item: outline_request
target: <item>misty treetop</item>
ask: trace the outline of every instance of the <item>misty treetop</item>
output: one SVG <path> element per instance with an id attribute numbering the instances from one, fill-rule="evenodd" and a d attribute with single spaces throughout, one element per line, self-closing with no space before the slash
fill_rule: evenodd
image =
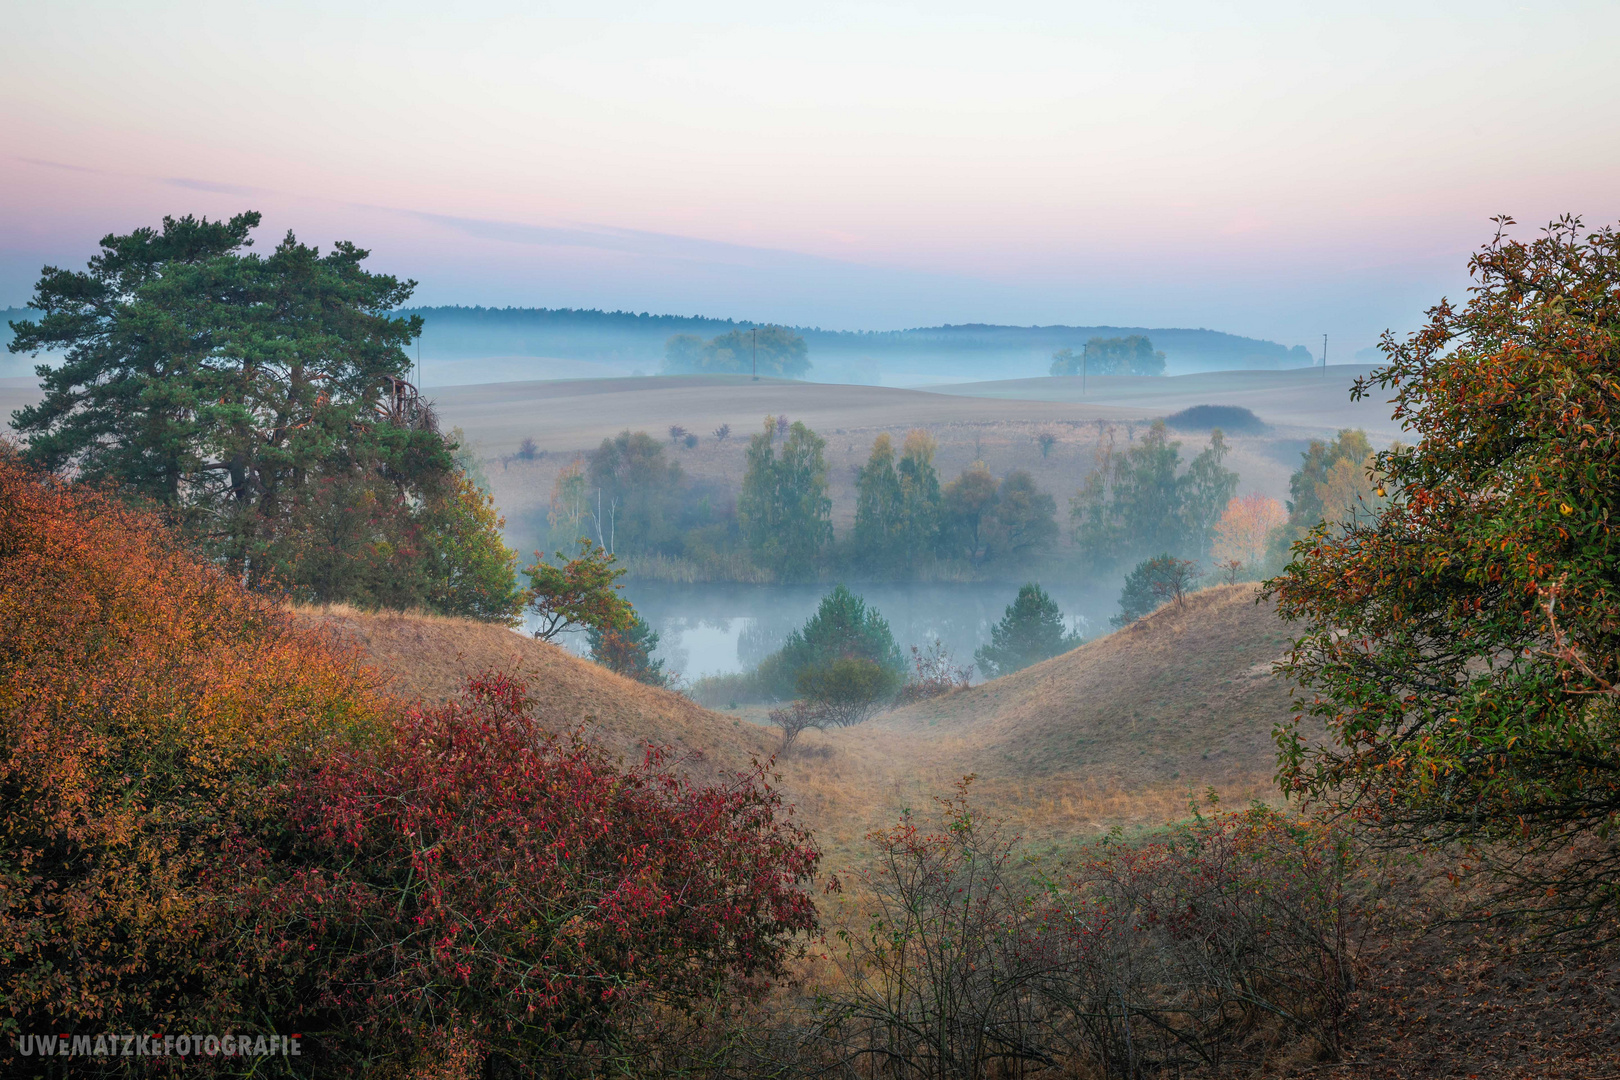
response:
<path id="1" fill-rule="evenodd" d="M 664 368 L 669 373 L 752 374 L 784 378 L 800 378 L 809 371 L 808 349 L 803 337 L 784 327 L 764 326 L 759 328 L 737 329 L 708 340 L 689 334 L 674 335 L 666 341 Z"/>
<path id="2" fill-rule="evenodd" d="M 289 234 L 266 257 L 246 251 L 261 215 L 250 211 L 224 221 L 164 218 L 162 227 L 106 236 L 84 272 L 45 267 L 31 303 L 43 315 L 36 321 L 14 323 L 13 353 L 63 352 L 60 365 L 40 368 L 44 399 L 13 414 L 29 461 L 165 505 L 178 518 L 190 539 L 251 587 L 275 582 L 308 599 L 415 606 L 507 619 L 519 605 L 514 560 L 498 541 L 499 520 L 482 494 L 462 477 L 432 415 L 405 379 L 412 364 L 403 347 L 420 332 L 421 320 L 392 314 L 410 295 L 415 283 L 365 271 L 366 252 L 344 241 L 324 255 Z"/>
<path id="3" fill-rule="evenodd" d="M 1212 431 L 1209 446 L 1183 468 L 1180 441 L 1172 441 L 1163 422 L 1155 422 L 1142 439 L 1122 451 L 1110 445 L 1071 502 L 1072 534 L 1085 559 L 1098 568 L 1115 566 L 1149 554 L 1164 553 L 1195 559 L 1202 558 L 1210 548 L 1215 528 L 1235 491 L 1239 475 L 1221 465 L 1228 451 L 1220 429 Z"/>
<path id="4" fill-rule="evenodd" d="M 762 432 L 751 437 L 746 453 L 747 467 L 736 509 L 743 537 L 754 559 L 786 580 L 811 576 L 821 555 L 833 537 L 824 440 L 800 421 L 784 426 L 776 417 L 766 416 Z"/>
<path id="5" fill-rule="evenodd" d="M 1150 339 L 1142 334 L 1113 338 L 1094 337 L 1088 340 L 1080 353 L 1076 354 L 1071 348 L 1064 348 L 1054 353 L 1050 371 L 1051 375 L 1130 375 L 1147 376 L 1162 375 L 1165 367 L 1165 353 L 1155 350 Z"/>

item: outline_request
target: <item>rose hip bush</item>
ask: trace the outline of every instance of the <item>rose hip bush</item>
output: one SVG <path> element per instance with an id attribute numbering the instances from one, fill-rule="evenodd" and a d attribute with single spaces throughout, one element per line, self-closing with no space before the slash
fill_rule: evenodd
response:
<path id="1" fill-rule="evenodd" d="M 0 443 L 0 1056 L 13 1052 L 12 1032 L 136 1031 L 253 1029 L 261 1020 L 253 974 L 267 959 L 261 943 L 241 933 L 239 885 L 267 866 L 266 839 L 284 828 L 274 790 L 288 763 L 384 736 L 383 699 L 358 661 L 179 548 L 154 516 L 91 490 L 39 476 Z"/>
<path id="2" fill-rule="evenodd" d="M 460 699 L 441 708 L 413 711 L 399 721 L 394 739 L 319 762 L 289 780 L 291 818 L 298 828 L 301 871 L 262 899 L 278 936 L 294 948 L 313 935 L 319 956 L 302 974 L 316 1001 L 370 1046 L 398 1036 L 426 1047 L 447 1019 L 496 1056 L 546 1074 L 630 1070 L 650 1050 L 635 1034 L 653 1011 L 696 1005 L 739 990 L 763 992 L 815 926 L 814 902 L 803 888 L 819 858 L 807 835 L 780 817 L 780 799 L 759 770 L 716 785 L 693 785 L 678 774 L 663 751 L 649 748 L 643 761 L 625 769 L 577 734 L 554 735 L 535 726 L 524 685 L 503 675 L 474 680 Z"/>

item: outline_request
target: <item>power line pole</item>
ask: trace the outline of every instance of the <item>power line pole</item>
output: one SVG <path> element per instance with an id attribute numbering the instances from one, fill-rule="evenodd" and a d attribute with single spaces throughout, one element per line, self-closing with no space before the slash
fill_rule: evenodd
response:
<path id="1" fill-rule="evenodd" d="M 753 361 L 753 381 L 758 381 L 757 366 L 757 327 L 751 328 Z"/>
<path id="2" fill-rule="evenodd" d="M 1327 347 L 1328 335 L 1324 332 L 1323 339 L 1322 366 L 1324 377 L 1326 376 L 1327 358 Z"/>

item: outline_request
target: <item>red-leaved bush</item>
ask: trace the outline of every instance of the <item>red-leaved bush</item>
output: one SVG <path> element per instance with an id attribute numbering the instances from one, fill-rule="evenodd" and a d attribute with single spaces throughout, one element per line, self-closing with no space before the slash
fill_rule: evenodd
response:
<path id="1" fill-rule="evenodd" d="M 806 834 L 780 817 L 780 799 L 759 770 L 718 785 L 693 785 L 656 748 L 628 769 L 576 734 L 554 735 L 535 726 L 524 685 L 506 676 L 486 674 L 449 705 L 407 713 L 389 743 L 338 755 L 295 774 L 288 782 L 302 869 L 261 898 L 267 919 L 330 1023 L 348 1024 L 351 1061 L 435 1053 L 434 1040 L 451 1028 L 511 1065 L 547 1074 L 611 1071 L 653 1051 L 640 1035 L 655 1010 L 697 1005 L 723 992 L 762 990 L 796 952 L 795 940 L 816 928 L 815 906 L 803 886 L 820 858 Z M 307 937 L 314 950 L 309 963 L 296 963 Z"/>

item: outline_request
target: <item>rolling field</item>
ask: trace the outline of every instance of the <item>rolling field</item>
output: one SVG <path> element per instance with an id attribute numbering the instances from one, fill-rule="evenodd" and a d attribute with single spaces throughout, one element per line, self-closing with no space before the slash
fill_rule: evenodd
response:
<path id="1" fill-rule="evenodd" d="M 1239 404 L 1254 411 L 1266 425 L 1262 431 L 1228 434 L 1232 452 L 1226 464 L 1241 475 L 1239 494 L 1257 491 L 1282 499 L 1308 439 L 1330 437 L 1343 427 L 1363 426 L 1380 446 L 1397 435 L 1385 405 L 1349 400 L 1350 381 L 1368 368 L 1321 371 L 1223 372 L 1173 377 L 1090 379 L 1082 401 L 1078 379 L 1061 378 L 968 384 L 917 390 L 719 376 L 669 376 L 492 384 L 441 388 L 432 394 L 445 428 L 459 427 L 483 463 L 514 544 L 527 552 L 540 531 L 557 471 L 622 430 L 644 430 L 663 440 L 672 424 L 698 435 L 695 449 L 669 443 L 671 456 L 688 474 L 735 486 L 743 476 L 746 441 L 770 414 L 804 422 L 825 438 L 835 526 L 847 527 L 853 519 L 855 470 L 865 463 L 874 437 L 886 431 L 898 441 L 909 428 L 926 428 L 939 443 L 938 467 L 945 480 L 980 459 L 997 475 L 1023 468 L 1056 497 L 1062 515 L 1107 441 L 1126 446 L 1153 420 L 1195 404 Z M 1207 442 L 1207 431 L 1178 432 L 1188 458 Z M 524 438 L 532 439 L 541 453 L 532 460 L 513 457 Z M 1045 456 L 1035 438 L 1046 432 L 1057 438 Z M 722 442 L 713 433 L 728 424 L 732 435 Z"/>

